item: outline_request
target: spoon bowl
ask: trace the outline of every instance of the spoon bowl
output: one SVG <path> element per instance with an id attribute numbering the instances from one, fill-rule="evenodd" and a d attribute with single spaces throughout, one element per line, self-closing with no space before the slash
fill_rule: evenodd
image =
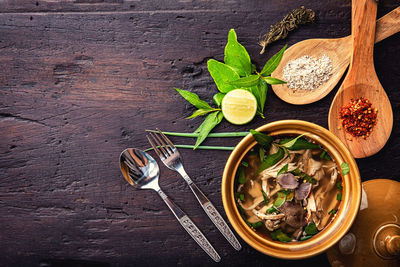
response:
<path id="1" fill-rule="evenodd" d="M 317 88 L 313 90 L 304 90 L 300 89 L 295 91 L 287 86 L 287 84 L 282 84 L 272 85 L 272 89 L 279 98 L 288 103 L 298 105 L 310 104 L 323 98 L 333 90 L 343 75 L 350 63 L 352 51 L 352 40 L 351 36 L 334 39 L 309 39 L 296 43 L 286 50 L 279 65 L 272 74 L 273 77 L 283 80 L 283 69 L 289 61 L 294 60 L 304 55 L 308 55 L 316 58 L 320 58 L 324 55 L 328 56 L 331 60 L 332 64 L 332 75 L 328 81 Z M 375 43 L 379 42 L 388 37 L 400 31 L 400 6 L 376 21 L 376 28 Z"/>
<path id="2" fill-rule="evenodd" d="M 221 258 L 203 234 L 193 222 L 160 188 L 158 182 L 160 173 L 158 164 L 151 155 L 143 151 L 133 148 L 127 148 L 120 155 L 120 169 L 125 179 L 129 184 L 138 189 L 151 189 L 155 190 L 167 205 L 178 221 L 188 233 L 197 243 L 215 262 L 219 262 Z"/>
<path id="3" fill-rule="evenodd" d="M 131 185 L 138 189 L 145 188 L 151 188 L 147 186 L 153 183 L 158 185 L 159 171 L 159 167 L 157 163 L 151 155 L 147 153 L 137 149 L 132 148 L 128 148 L 123 151 L 120 156 L 120 168 L 123 175 L 126 181 Z"/>
<path id="4" fill-rule="evenodd" d="M 393 122 L 393 115 L 390 102 L 376 74 L 373 61 L 373 55 L 375 24 L 375 20 L 377 9 L 377 4 L 375 0 L 352 0 L 352 54 L 349 70 L 331 105 L 328 121 L 329 129 L 344 142 L 352 153 L 355 158 L 362 158 L 370 156 L 378 152 L 386 143 L 391 133 Z M 349 103 L 353 98 L 355 100 L 363 96 L 370 101 L 373 108 L 377 109 L 377 119 L 376 124 L 372 129 L 370 136 L 365 138 L 351 136 L 342 126 L 342 122 L 340 118 L 340 109 Z"/>

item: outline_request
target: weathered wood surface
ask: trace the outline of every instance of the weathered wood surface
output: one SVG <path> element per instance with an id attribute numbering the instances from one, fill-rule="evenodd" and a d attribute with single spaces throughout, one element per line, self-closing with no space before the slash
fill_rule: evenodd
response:
<path id="1" fill-rule="evenodd" d="M 59 264 L 83 266 L 81 261 L 92 261 L 93 266 L 127 266 L 212 265 L 211 261 L 178 224 L 170 212 L 154 192 L 133 190 L 121 177 L 118 164 L 119 153 L 126 147 L 147 148 L 144 130 L 158 128 L 174 131 L 192 131 L 201 120 L 184 120 L 194 109 L 178 96 L 173 87 L 188 89 L 209 100 L 217 90 L 206 68 L 208 58 L 222 59 L 228 30 L 234 28 L 256 64 L 260 66 L 286 43 L 292 44 L 304 39 L 321 37 L 330 38 L 346 36 L 350 33 L 350 0 L 311 1 L 306 5 L 317 12 L 318 23 L 300 28 L 285 41 L 272 44 L 264 55 L 259 55 L 258 37 L 273 23 L 281 19 L 284 14 L 300 5 L 296 0 L 276 1 L 144 1 L 100 0 L 54 1 L 2 0 L 0 4 L 0 222 L 0 266 L 55 266 Z M 394 126 L 392 135 L 384 149 L 375 156 L 358 161 L 363 180 L 382 177 L 400 180 L 396 170 L 400 161 L 400 90 L 400 34 L 376 44 L 374 57 L 377 74 L 391 101 L 394 113 Z M 161 166 L 161 186 L 197 223 L 223 258 L 220 265 L 271 265 L 292 266 L 305 263 L 328 265 L 325 255 L 299 262 L 278 260 L 259 253 L 241 241 L 244 247 L 240 253 L 234 251 L 208 219 L 183 181 L 174 173 Z M 221 174 L 229 152 L 181 150 L 188 172 L 219 209 L 223 211 L 220 193 Z M 328 109 L 334 93 L 319 102 L 305 106 L 292 106 L 281 101 L 270 90 L 266 105 L 265 120 L 258 118 L 249 125 L 238 127 L 223 122 L 215 131 L 246 130 L 279 119 L 304 119 L 327 127 Z M 380 1 L 378 17 L 399 5 L 400 1 Z M 233 145 L 239 140 L 214 139 L 206 143 Z M 194 143 L 192 139 L 172 138 L 177 143 Z"/>

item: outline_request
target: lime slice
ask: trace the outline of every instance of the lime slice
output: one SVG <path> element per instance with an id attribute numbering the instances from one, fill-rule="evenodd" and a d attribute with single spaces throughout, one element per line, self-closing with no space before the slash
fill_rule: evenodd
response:
<path id="1" fill-rule="evenodd" d="M 256 113 L 257 109 L 257 101 L 253 94 L 248 91 L 241 89 L 236 89 L 227 93 L 224 97 L 222 101 L 222 111 L 224 116 L 230 123 L 238 125 L 245 124 L 251 121 L 254 117 Z"/>

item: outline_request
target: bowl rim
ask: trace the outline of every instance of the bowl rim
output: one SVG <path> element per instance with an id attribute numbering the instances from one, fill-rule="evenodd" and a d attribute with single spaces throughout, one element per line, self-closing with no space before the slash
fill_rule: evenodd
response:
<path id="1" fill-rule="evenodd" d="M 361 182 L 359 170 L 354 158 L 344 144 L 332 133 L 326 129 L 316 124 L 310 122 L 299 120 L 281 120 L 269 123 L 255 129 L 261 132 L 267 132 L 272 135 L 297 134 L 305 134 L 305 136 L 317 142 L 325 148 L 334 159 L 338 165 L 339 172 L 342 162 L 348 162 L 350 170 L 349 174 L 342 176 L 343 184 L 342 200 L 338 211 L 334 220 L 325 227 L 321 233 L 308 240 L 300 242 L 285 243 L 277 241 L 270 240 L 254 232 L 244 221 L 239 214 L 234 196 L 234 183 L 236 171 L 242 159 L 247 153 L 256 143 L 255 139 L 249 134 L 241 140 L 232 152 L 228 159 L 224 169 L 221 186 L 221 192 L 223 204 L 226 214 L 234 229 L 244 241 L 257 250 L 265 254 L 275 257 L 285 259 L 301 259 L 311 257 L 320 254 L 335 244 L 347 233 L 354 221 L 358 211 L 361 199 Z"/>

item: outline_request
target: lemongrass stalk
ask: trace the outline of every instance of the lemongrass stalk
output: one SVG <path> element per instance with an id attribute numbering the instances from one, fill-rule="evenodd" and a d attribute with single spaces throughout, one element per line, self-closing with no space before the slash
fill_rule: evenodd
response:
<path id="1" fill-rule="evenodd" d="M 195 149 L 199 149 L 216 150 L 220 150 L 231 151 L 235 148 L 234 147 L 216 146 L 199 146 Z M 193 149 L 194 147 L 194 145 L 175 145 L 175 147 L 180 148 L 184 148 Z M 153 148 L 149 148 L 143 151 L 148 151 L 153 150 Z M 159 146 L 156 147 L 159 148 Z"/>
<path id="2" fill-rule="evenodd" d="M 211 133 L 206 137 L 241 137 L 245 136 L 249 134 L 249 132 L 223 132 L 221 133 Z M 185 137 L 198 137 L 199 134 L 197 133 L 188 133 L 170 132 L 161 132 L 164 133 L 166 135 L 176 136 Z M 159 131 L 151 130 L 144 130 L 147 132 L 153 132 L 155 133 Z"/>

